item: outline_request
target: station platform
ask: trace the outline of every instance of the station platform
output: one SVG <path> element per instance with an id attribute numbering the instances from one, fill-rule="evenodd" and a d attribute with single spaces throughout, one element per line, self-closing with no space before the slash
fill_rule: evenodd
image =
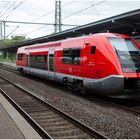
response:
<path id="1" fill-rule="evenodd" d="M 8 66 L 16 67 L 16 63 L 5 62 L 2 62 L 0 63 Z"/>
<path id="2" fill-rule="evenodd" d="M 17 111 L 6 99 L 0 92 L 0 139 L 43 139 L 40 136 L 31 126 Z"/>

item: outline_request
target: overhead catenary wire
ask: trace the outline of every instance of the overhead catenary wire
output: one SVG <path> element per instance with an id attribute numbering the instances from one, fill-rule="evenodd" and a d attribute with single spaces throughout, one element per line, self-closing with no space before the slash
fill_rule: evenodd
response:
<path id="1" fill-rule="evenodd" d="M 17 5 L 13 8 L 13 10 L 3 19 L 6 20 L 17 8 L 24 2 L 22 1 Z"/>
<path id="2" fill-rule="evenodd" d="M 0 14 L 2 14 L 9 5 L 11 1 L 4 1 L 7 3 L 3 6 L 3 10 L 2 8 Z"/>
<path id="3" fill-rule="evenodd" d="M 61 19 L 63 20 L 68 18 L 72 16 L 87 10 L 93 7 L 94 6 L 98 5 L 106 1 L 104 0 L 95 4 L 93 4 L 90 6 L 81 10 L 74 13 L 63 18 Z"/>
<path id="4" fill-rule="evenodd" d="M 19 28 L 19 26 L 16 26 L 16 28 L 8 34 L 5 38 L 9 37 L 9 36 Z"/>
<path id="5" fill-rule="evenodd" d="M 31 20 L 32 21 L 38 20 L 39 19 L 50 14 L 54 12 L 56 10 L 51 10 L 51 11 L 44 14 Z M 71 4 L 72 3 L 76 1 L 72 1 L 70 2 L 63 5 L 62 4 L 62 8 L 66 6 Z"/>
<path id="6" fill-rule="evenodd" d="M 98 5 L 106 1 L 104 0 L 95 4 L 93 4 L 90 6 L 81 10 L 74 13 L 70 15 L 63 18 L 62 20 L 70 17 L 84 11 L 88 10 L 88 9 L 93 7 L 94 6 Z M 27 33 L 25 34 L 30 34 L 34 32 L 42 29 L 46 27 L 47 25 L 43 26 L 42 26 L 36 29 L 34 29 L 34 30 Z M 55 11 L 53 10 L 49 12 L 45 14 L 44 14 L 41 16 L 34 19 L 32 20 L 36 20 L 48 15 L 49 14 Z M 72 3 L 76 1 L 73 1 L 68 3 L 64 5 L 63 6 L 63 7 Z"/>
<path id="7" fill-rule="evenodd" d="M 19 3 L 14 7 L 13 8 L 11 12 L 4 18 L 4 20 L 10 16 L 19 6 L 24 2 L 22 1 Z M 9 34 L 9 35 L 5 37 L 5 34 L 4 37 L 6 38 L 10 35 L 15 31 L 15 29 L 10 33 Z M 16 1 L 11 5 L 13 6 L 16 2 Z M 17 26 L 18 28 L 20 27 L 18 26 Z M 16 29 L 17 29 L 17 28 L 16 27 Z"/>
<path id="8" fill-rule="evenodd" d="M 47 27 L 48 26 L 50 25 L 44 25 L 46 26 L 42 26 L 31 31 L 25 34 L 30 34 L 37 31 Z M 67 25 L 64 24 L 64 26 L 70 26 L 66 24 Z M 75 25 L 69 25 L 72 26 L 77 26 Z"/>
<path id="9" fill-rule="evenodd" d="M 101 20 L 102 16 L 98 10 L 97 11 L 96 6 L 94 6 L 94 11 L 95 9 L 96 15 L 97 13 Z M 90 4 L 93 5 L 94 5 L 94 0 L 90 1 Z"/>
<path id="10" fill-rule="evenodd" d="M 46 25 L 44 26 L 42 26 L 29 32 L 27 34 L 26 32 L 26 36 L 28 34 L 30 34 L 37 31 L 42 29 L 46 27 Z"/>
<path id="11" fill-rule="evenodd" d="M 0 18 L 4 16 L 8 11 L 8 10 L 14 6 L 16 2 L 15 0 L 1 15 L 0 14 Z"/>
<path id="12" fill-rule="evenodd" d="M 100 4 L 106 1 L 104 0 L 95 4 L 93 4 L 90 6 L 86 8 L 72 14 L 63 18 L 62 19 L 62 20 L 70 17 L 74 15 L 84 11 L 92 7 Z M 47 26 L 43 26 L 41 27 L 36 29 L 28 33 L 25 34 L 30 34 L 41 29 L 45 28 Z"/>
<path id="13" fill-rule="evenodd" d="M 53 10 L 45 14 L 43 14 L 43 15 L 31 20 L 32 21 L 39 19 L 50 14 L 54 12 L 54 10 Z M 36 31 L 41 30 L 41 29 L 46 27 L 47 25 L 46 26 L 42 26 L 34 30 L 29 32 L 30 33 L 25 33 L 28 34 L 29 34 Z M 69 2 L 63 5 L 62 7 L 64 7 L 71 4 L 72 3 L 76 1 L 72 1 L 70 2 Z M 20 5 L 19 3 L 18 7 Z M 20 27 L 19 25 L 18 28 Z M 75 26 L 74 24 L 73 26 Z M 22 2 L 23 2 L 23 1 L 22 0 Z M 8 14 L 8 16 L 9 16 L 9 15 Z M 6 16 L 6 18 L 7 18 L 7 17 Z M 69 26 L 70 26 L 70 25 L 69 24 Z M 16 30 L 15 29 L 15 31 L 16 31 Z M 13 32 L 12 31 L 12 33 L 13 33 Z"/>
<path id="14" fill-rule="evenodd" d="M 43 15 L 31 20 L 32 21 L 37 20 L 52 13 L 56 10 L 53 10 L 49 12 L 44 14 Z M 30 34 L 37 31 L 42 29 L 46 27 L 47 26 L 49 25 L 44 25 L 46 26 L 42 26 L 34 30 L 24 34 Z M 61 6 L 64 7 L 71 4 L 72 3 L 76 1 L 72 1 L 68 3 L 67 3 Z"/>

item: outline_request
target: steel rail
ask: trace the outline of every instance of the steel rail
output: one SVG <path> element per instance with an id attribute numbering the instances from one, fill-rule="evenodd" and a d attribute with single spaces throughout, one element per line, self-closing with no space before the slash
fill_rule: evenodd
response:
<path id="1" fill-rule="evenodd" d="M 7 95 L 5 91 L 0 88 L 0 91 L 4 96 L 16 109 L 26 120 L 36 131 L 43 139 L 52 139 L 52 137 L 41 127 L 25 112 L 11 97 Z"/>
<path id="2" fill-rule="evenodd" d="M 79 120 L 76 119 L 66 113 L 65 113 L 59 109 L 47 102 L 40 99 L 35 95 L 33 95 L 33 93 L 22 87 L 21 86 L 10 81 L 6 78 L 0 75 L 0 79 L 1 78 L 14 86 L 34 98 L 41 103 L 43 103 L 43 104 L 48 106 L 60 115 L 65 118 L 70 122 L 72 123 L 85 132 L 90 135 L 97 138 L 103 139 L 107 139 L 107 137 L 101 134 L 95 130 L 79 121 Z M 44 138 L 44 137 L 47 138 L 51 138 L 51 136 L 47 133 L 44 132 L 46 131 L 42 129 L 41 128 L 27 113 L 21 108 L 20 107 L 18 104 L 13 101 L 12 100 L 11 98 L 7 96 L 5 92 L 2 89 L 1 91 L 8 100 L 11 101 L 12 105 L 13 103 L 15 107 L 16 105 L 16 109 L 17 107 L 19 111 L 20 109 L 21 114 L 23 114 L 23 116 L 27 116 L 24 118 L 27 119 L 32 126 L 32 122 L 33 124 L 37 130 L 37 133 L 40 129 L 41 131 L 41 133 L 40 135 Z M 46 134 L 41 134 L 44 133 Z"/>
<path id="3" fill-rule="evenodd" d="M 135 109 L 131 109 L 134 107 L 129 107 L 131 108 L 124 106 L 126 105 L 122 105 L 118 103 L 111 101 L 106 100 L 106 102 L 108 102 L 115 106 L 117 106 L 121 108 L 129 111 L 132 112 L 137 115 L 140 115 L 140 110 Z M 12 69 L 12 71 L 10 68 L 4 67 L 5 68 L 1 68 L 7 71 L 14 72 L 12 73 L 19 74 L 19 75 L 21 74 L 14 71 L 16 70 Z M 114 100 L 115 100 L 115 99 L 114 98 Z"/>

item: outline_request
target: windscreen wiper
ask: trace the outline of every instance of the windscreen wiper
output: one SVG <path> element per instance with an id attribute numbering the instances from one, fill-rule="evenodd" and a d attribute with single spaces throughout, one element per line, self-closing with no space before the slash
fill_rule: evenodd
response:
<path id="1" fill-rule="evenodd" d="M 117 53 L 118 53 L 118 52 L 122 54 L 131 60 L 136 61 L 136 59 L 131 57 L 131 56 L 125 53 L 124 52 L 117 49 L 116 49 L 114 45 L 113 46 L 114 48 Z"/>

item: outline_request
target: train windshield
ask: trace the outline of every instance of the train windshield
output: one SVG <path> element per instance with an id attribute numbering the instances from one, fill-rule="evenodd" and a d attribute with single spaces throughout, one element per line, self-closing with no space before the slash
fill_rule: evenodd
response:
<path id="1" fill-rule="evenodd" d="M 118 56 L 122 67 L 122 71 L 125 72 L 140 72 L 140 50 L 131 39 L 115 38 L 109 38 L 109 41 L 114 48 Z"/>

